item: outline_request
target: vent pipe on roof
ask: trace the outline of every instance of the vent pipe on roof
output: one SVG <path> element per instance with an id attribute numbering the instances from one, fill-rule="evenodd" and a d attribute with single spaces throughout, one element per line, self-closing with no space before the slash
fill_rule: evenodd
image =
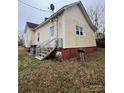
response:
<path id="1" fill-rule="evenodd" d="M 45 22 L 48 18 L 46 17 L 44 18 Z"/>

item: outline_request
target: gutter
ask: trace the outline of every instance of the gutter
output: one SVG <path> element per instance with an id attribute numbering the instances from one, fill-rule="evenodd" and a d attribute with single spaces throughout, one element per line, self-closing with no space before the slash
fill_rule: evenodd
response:
<path id="1" fill-rule="evenodd" d="M 56 35 L 57 41 L 57 49 L 58 47 L 58 16 L 56 17 L 57 19 L 57 37 Z"/>

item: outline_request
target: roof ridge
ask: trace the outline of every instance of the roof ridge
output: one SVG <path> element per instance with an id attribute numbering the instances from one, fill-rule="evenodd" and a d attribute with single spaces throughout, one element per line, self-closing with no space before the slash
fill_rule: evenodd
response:
<path id="1" fill-rule="evenodd" d="M 62 13 L 68 8 L 74 6 L 72 5 L 77 5 L 81 8 L 81 12 L 82 10 L 84 17 L 85 15 L 85 18 L 91 28 L 91 30 L 92 28 L 94 32 L 96 29 L 96 28 L 93 24 L 84 6 L 80 0 L 75 2 L 74 2 L 70 4 L 64 6 L 57 11 L 49 17 L 48 18 L 48 19 L 39 24 L 40 25 L 33 29 L 34 30 L 35 30 L 42 26 L 51 20 L 51 18 L 57 17 L 58 16 Z"/>
<path id="2" fill-rule="evenodd" d="M 39 24 L 27 21 L 26 23 L 36 24 L 39 25 Z"/>
<path id="3" fill-rule="evenodd" d="M 48 19 L 40 23 L 38 27 L 34 28 L 34 30 L 38 28 L 43 24 L 45 24 L 45 22 L 47 22 L 49 20 L 54 16 L 55 16 L 56 13 L 56 16 L 58 12 L 64 11 L 67 6 L 71 6 L 82 2 L 80 0 L 75 2 L 74 2 L 70 4 L 65 5 L 62 7 L 49 17 L 48 18 Z"/>
<path id="4" fill-rule="evenodd" d="M 27 25 L 28 27 L 33 29 L 37 27 L 38 26 L 40 25 L 32 22 L 27 22 Z"/>

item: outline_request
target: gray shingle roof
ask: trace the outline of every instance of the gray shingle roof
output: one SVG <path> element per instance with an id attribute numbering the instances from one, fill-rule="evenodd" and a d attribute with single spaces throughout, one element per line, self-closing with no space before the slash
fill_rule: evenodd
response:
<path id="1" fill-rule="evenodd" d="M 27 24 L 29 28 L 33 28 L 33 29 L 37 27 L 39 25 L 31 22 L 27 22 Z"/>

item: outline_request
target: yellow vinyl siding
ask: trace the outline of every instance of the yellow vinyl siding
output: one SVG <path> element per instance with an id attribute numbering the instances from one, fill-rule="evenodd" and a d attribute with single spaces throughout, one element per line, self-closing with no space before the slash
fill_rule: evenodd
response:
<path id="1" fill-rule="evenodd" d="M 32 34 L 31 30 L 27 25 L 26 27 L 25 40 L 25 45 L 26 47 L 30 47 L 31 46 L 32 38 Z"/>
<path id="2" fill-rule="evenodd" d="M 68 48 L 79 47 L 87 47 L 96 46 L 95 35 L 93 31 L 88 24 L 81 11 L 80 12 L 80 8 L 76 5 L 73 7 L 71 7 L 66 10 L 63 15 L 64 15 L 64 28 L 65 26 L 64 31 L 65 31 L 64 34 L 64 44 L 65 42 L 64 47 L 64 48 Z M 76 35 L 76 26 L 79 26 L 83 28 L 83 36 L 80 36 Z"/>
<path id="3" fill-rule="evenodd" d="M 54 31 L 55 29 L 54 36 L 55 38 L 56 36 L 56 28 L 57 30 L 56 25 L 56 20 L 53 22 L 51 22 L 47 23 L 41 27 L 36 30 L 35 33 L 35 39 L 34 40 L 35 44 L 40 44 L 45 41 L 49 39 L 50 37 L 49 38 L 49 33 L 50 27 L 54 26 Z M 39 41 L 40 43 L 37 42 L 37 34 L 40 33 L 40 40 Z"/>

